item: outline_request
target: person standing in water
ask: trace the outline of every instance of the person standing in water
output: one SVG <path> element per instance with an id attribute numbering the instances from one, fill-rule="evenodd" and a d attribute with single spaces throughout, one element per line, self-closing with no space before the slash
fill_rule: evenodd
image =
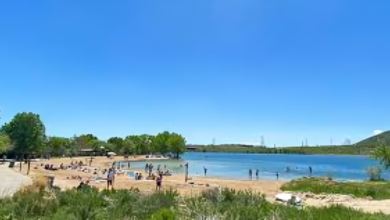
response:
<path id="1" fill-rule="evenodd" d="M 251 180 L 252 178 L 252 169 L 249 169 L 249 176 Z"/>
<path id="2" fill-rule="evenodd" d="M 149 176 L 151 176 L 153 169 L 153 165 L 151 162 L 149 165 Z"/>
<path id="3" fill-rule="evenodd" d="M 149 168 L 149 164 L 147 162 L 145 168 L 145 173 L 147 173 Z"/>
<path id="4" fill-rule="evenodd" d="M 259 169 L 256 169 L 256 179 L 260 178 L 259 177 Z"/>
<path id="5" fill-rule="evenodd" d="M 205 178 L 207 174 L 207 169 L 208 168 L 204 167 L 203 166 L 204 172 Z"/>
<path id="6" fill-rule="evenodd" d="M 279 174 L 280 173 L 276 172 L 276 177 L 278 181 L 279 175 Z"/>
<path id="7" fill-rule="evenodd" d="M 309 166 L 309 176 L 313 175 L 312 174 L 312 168 L 313 167 Z"/>

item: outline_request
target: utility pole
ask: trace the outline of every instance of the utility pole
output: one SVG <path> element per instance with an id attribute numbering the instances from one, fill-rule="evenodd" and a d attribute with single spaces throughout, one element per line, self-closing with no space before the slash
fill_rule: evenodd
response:
<path id="1" fill-rule="evenodd" d="M 261 147 L 265 147 L 265 143 L 264 138 L 265 137 L 261 136 L 261 145 L 260 143 Z"/>
<path id="2" fill-rule="evenodd" d="M 306 137 L 306 148 L 308 146 L 308 142 Z"/>

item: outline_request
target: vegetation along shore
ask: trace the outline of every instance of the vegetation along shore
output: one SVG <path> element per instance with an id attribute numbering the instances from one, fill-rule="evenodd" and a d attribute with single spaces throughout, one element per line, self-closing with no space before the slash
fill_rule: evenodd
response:
<path id="1" fill-rule="evenodd" d="M 377 144 L 378 140 L 390 146 L 390 130 L 382 133 L 368 138 L 358 142 L 354 144 L 344 145 L 332 145 L 310 146 L 301 146 L 279 147 L 277 146 L 267 147 L 248 145 L 229 144 L 211 145 L 186 145 L 191 149 L 198 152 L 214 152 L 237 153 L 251 153 L 274 154 L 306 154 L 313 155 L 317 154 L 326 155 L 371 155 L 374 151 Z"/>
<path id="2" fill-rule="evenodd" d="M 129 219 L 213 219 L 316 219 L 320 220 L 337 219 L 390 219 L 390 199 L 389 182 L 382 179 L 382 172 L 390 167 L 389 147 L 386 142 L 376 140 L 370 155 L 381 162 L 381 166 L 368 168 L 367 172 L 371 181 L 354 183 L 342 183 L 333 181 L 329 178 L 305 178 L 289 182 L 275 181 L 254 181 L 230 180 L 207 177 L 188 177 L 181 173 L 176 173 L 171 176 L 164 176 L 161 191 L 156 190 L 153 177 L 138 180 L 130 175 L 140 171 L 129 168 L 124 174 L 116 173 L 113 190 L 106 190 L 106 170 L 111 167 L 114 161 L 126 160 L 130 162 L 144 159 L 145 155 L 154 154 L 169 155 L 175 159 L 186 151 L 186 140 L 182 135 L 166 131 L 155 135 L 130 135 L 124 138 L 114 137 L 104 141 L 91 134 L 78 135 L 70 138 L 46 136 L 45 126 L 37 113 L 18 113 L 10 122 L 4 124 L 0 130 L 0 152 L 10 158 L 17 158 L 21 162 L 11 171 L 29 175 L 33 180 L 33 184 L 24 188 L 11 197 L 0 199 L 0 219 Z M 289 193 L 295 196 L 283 202 L 279 202 L 274 199 L 282 193 Z M 302 199 L 302 203 L 296 203 L 296 198 Z M 210 145 L 210 149 L 219 147 Z M 112 152 L 119 155 L 110 156 Z M 31 160 L 38 157 L 39 161 Z M 141 171 L 144 176 L 148 173 Z M 263 150 L 265 148 L 252 148 Z M 73 166 L 75 162 L 80 165 Z M 45 165 L 50 165 L 49 170 Z"/>

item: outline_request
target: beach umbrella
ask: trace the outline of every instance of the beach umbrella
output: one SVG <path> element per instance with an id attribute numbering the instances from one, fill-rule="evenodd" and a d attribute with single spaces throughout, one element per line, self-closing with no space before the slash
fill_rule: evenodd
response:
<path id="1" fill-rule="evenodd" d="M 113 152 L 108 152 L 107 155 L 111 156 L 115 156 L 117 154 Z"/>

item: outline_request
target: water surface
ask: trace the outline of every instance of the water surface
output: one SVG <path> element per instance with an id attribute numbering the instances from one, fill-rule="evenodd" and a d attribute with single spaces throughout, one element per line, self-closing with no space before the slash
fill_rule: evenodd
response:
<path id="1" fill-rule="evenodd" d="M 370 166 L 377 166 L 378 162 L 366 156 L 346 155 L 304 155 L 282 154 L 249 154 L 227 153 L 212 153 L 190 152 L 182 155 L 182 160 L 154 161 L 155 168 L 159 164 L 175 168 L 177 172 L 184 172 L 178 165 L 188 162 L 189 166 L 189 174 L 192 176 L 204 176 L 203 167 L 207 167 L 207 176 L 212 177 L 240 179 L 249 179 L 249 169 L 253 169 L 253 179 L 256 179 L 254 175 L 255 169 L 259 169 L 259 179 L 275 180 L 277 171 L 279 174 L 279 179 L 284 180 L 289 180 L 303 177 L 309 175 L 309 166 L 311 166 L 313 171 L 312 176 L 320 177 L 329 176 L 339 180 L 346 180 L 359 181 L 368 179 L 366 168 Z M 134 168 L 144 168 L 146 162 L 132 162 L 131 165 Z M 286 167 L 290 167 L 290 172 L 286 171 Z M 389 176 L 388 171 L 382 176 Z"/>

